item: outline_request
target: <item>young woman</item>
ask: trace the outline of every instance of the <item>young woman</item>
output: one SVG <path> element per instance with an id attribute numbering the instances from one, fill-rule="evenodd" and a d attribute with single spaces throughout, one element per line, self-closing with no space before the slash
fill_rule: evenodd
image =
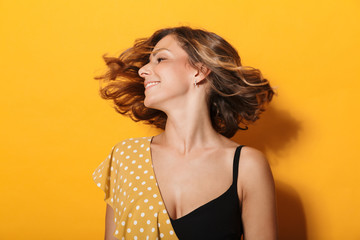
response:
<path id="1" fill-rule="evenodd" d="M 266 104 L 270 102 L 274 93 L 268 81 L 263 78 L 259 70 L 242 66 L 238 53 L 228 42 L 214 33 L 185 26 L 158 30 L 151 37 L 138 39 L 133 46 L 125 51 L 117 58 L 103 56 L 109 68 L 108 73 L 96 78 L 107 84 L 100 89 L 103 98 L 114 100 L 115 108 L 119 113 L 130 116 L 134 121 L 142 121 L 165 131 L 156 136 L 131 138 L 118 142 L 112 149 L 109 155 L 93 173 L 94 180 L 105 193 L 106 208 L 105 239 L 208 239 L 241 239 L 241 235 L 247 240 L 277 240 L 277 220 L 274 182 L 270 167 L 264 155 L 256 149 L 239 144 L 229 139 L 240 129 L 244 130 L 248 124 L 258 119 Z"/>

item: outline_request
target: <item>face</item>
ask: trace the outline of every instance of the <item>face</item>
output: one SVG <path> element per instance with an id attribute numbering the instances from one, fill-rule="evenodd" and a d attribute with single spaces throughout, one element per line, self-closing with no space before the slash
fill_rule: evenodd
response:
<path id="1" fill-rule="evenodd" d="M 171 35 L 167 35 L 156 44 L 150 56 L 149 63 L 139 69 L 139 75 L 144 78 L 145 86 L 145 96 L 144 105 L 147 107 L 162 110 L 170 109 L 175 107 L 179 107 L 183 101 L 185 101 L 193 85 L 193 81 L 196 70 L 190 66 L 188 62 L 188 55 L 181 47 L 175 38 Z"/>

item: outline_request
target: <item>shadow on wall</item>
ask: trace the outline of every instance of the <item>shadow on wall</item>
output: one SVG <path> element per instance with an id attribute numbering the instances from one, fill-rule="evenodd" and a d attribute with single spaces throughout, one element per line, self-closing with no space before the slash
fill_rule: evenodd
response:
<path id="1" fill-rule="evenodd" d="M 248 126 L 250 128 L 247 130 L 239 130 L 235 136 L 232 139 L 240 144 L 241 144 L 253 147 L 265 153 L 268 151 L 274 152 L 277 155 L 281 155 L 297 138 L 301 129 L 301 123 L 295 119 L 286 111 L 277 109 L 270 105 L 266 110 L 266 111 L 261 114 L 259 119 L 255 123 Z"/>
<path id="2" fill-rule="evenodd" d="M 279 240 L 307 240 L 307 235 L 306 222 L 304 210 L 299 196 L 295 190 L 288 185 L 280 181 L 275 180 L 276 192 L 277 209 L 278 217 Z"/>
<path id="3" fill-rule="evenodd" d="M 244 131 L 240 130 L 237 133 L 232 139 L 233 140 L 240 144 L 256 148 L 266 154 L 269 151 L 274 153 L 278 156 L 285 158 L 285 153 L 292 143 L 296 142 L 301 128 L 301 123 L 295 119 L 286 111 L 277 109 L 271 106 L 269 106 L 265 112 L 260 117 L 260 119 L 253 124 L 249 125 L 249 129 Z M 275 180 L 279 233 L 279 240 L 306 240 L 307 236 L 306 221 L 302 203 L 299 196 L 293 188 L 283 182 Z"/>

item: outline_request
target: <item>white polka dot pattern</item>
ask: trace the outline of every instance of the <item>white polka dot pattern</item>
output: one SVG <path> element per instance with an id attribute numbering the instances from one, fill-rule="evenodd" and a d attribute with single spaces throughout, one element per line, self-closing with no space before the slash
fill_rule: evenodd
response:
<path id="1" fill-rule="evenodd" d="M 104 201 L 114 209 L 114 220 L 116 228 L 113 234 L 117 239 L 163 239 L 176 240 L 178 239 L 172 226 L 160 193 L 157 184 L 151 160 L 150 145 L 151 137 L 144 137 L 140 138 L 130 138 L 120 142 L 115 145 L 108 156 L 98 167 L 93 173 L 93 179 L 97 186 L 103 190 L 105 194 Z"/>

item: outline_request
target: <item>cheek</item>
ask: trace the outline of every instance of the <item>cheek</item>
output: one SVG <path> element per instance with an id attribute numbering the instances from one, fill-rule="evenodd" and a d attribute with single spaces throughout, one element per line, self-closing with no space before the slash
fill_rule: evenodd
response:
<path id="1" fill-rule="evenodd" d="M 175 85 L 179 87 L 183 86 L 187 86 L 189 85 L 190 77 L 188 70 L 179 63 L 171 66 L 167 65 L 158 66 L 157 71 L 158 74 L 161 79 L 160 80 L 162 84 L 175 86 Z"/>

